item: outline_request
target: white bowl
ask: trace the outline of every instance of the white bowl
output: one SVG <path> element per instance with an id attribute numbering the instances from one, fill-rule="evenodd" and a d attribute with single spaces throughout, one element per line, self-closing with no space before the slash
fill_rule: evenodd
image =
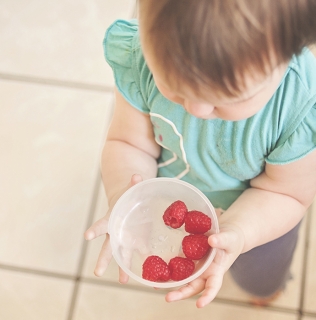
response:
<path id="1" fill-rule="evenodd" d="M 211 248 L 206 256 L 202 260 L 194 261 L 196 265 L 194 272 L 190 277 L 180 281 L 156 282 L 146 280 L 142 278 L 142 264 L 149 255 L 158 255 L 168 263 L 170 259 L 176 256 L 180 256 L 184 257 L 182 250 L 182 240 L 184 236 L 188 235 L 183 226 L 178 229 L 173 229 L 165 225 L 162 216 L 167 207 L 176 200 L 180 200 L 185 203 L 189 211 L 194 210 L 200 211 L 208 215 L 212 221 L 212 228 L 205 234 L 210 235 L 219 232 L 218 220 L 213 206 L 204 194 L 191 184 L 174 178 L 154 178 L 139 183 L 129 189 L 119 198 L 112 211 L 109 222 L 109 231 L 113 256 L 120 267 L 132 278 L 142 284 L 153 287 L 162 288 L 168 288 L 181 286 L 197 278 L 208 268 L 215 256 L 216 249 Z"/>

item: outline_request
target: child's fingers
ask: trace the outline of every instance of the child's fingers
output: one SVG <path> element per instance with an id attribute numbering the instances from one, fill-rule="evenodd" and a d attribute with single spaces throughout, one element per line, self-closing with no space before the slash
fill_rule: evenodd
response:
<path id="1" fill-rule="evenodd" d="M 226 232 L 222 232 L 220 233 L 211 235 L 208 239 L 208 242 L 211 247 L 221 249 L 226 249 L 229 242 L 229 236 Z"/>
<path id="2" fill-rule="evenodd" d="M 112 256 L 112 252 L 110 244 L 110 237 L 107 233 L 108 231 L 108 219 L 109 211 L 106 215 L 94 223 L 84 234 L 85 240 L 91 240 L 96 238 L 102 235 L 107 234 L 104 242 L 100 252 L 96 266 L 94 272 L 95 276 L 102 276 L 111 260 Z M 136 184 L 142 181 L 142 177 L 138 174 L 134 174 L 131 178 L 131 180 L 127 188 Z M 128 280 L 128 275 L 124 271 L 120 269 L 119 280 L 122 283 L 126 283 Z"/>
<path id="3" fill-rule="evenodd" d="M 97 221 L 88 229 L 86 231 L 84 234 L 85 239 L 87 240 L 91 240 L 96 238 L 108 232 L 108 219 L 106 215 L 105 217 L 103 217 Z"/>
<path id="4" fill-rule="evenodd" d="M 107 268 L 109 263 L 110 263 L 112 256 L 112 252 L 110 244 L 110 238 L 108 234 L 102 246 L 98 259 L 94 272 L 95 275 L 100 277 L 100 275 L 101 277 Z"/>
<path id="5" fill-rule="evenodd" d="M 128 269 L 130 269 L 131 265 L 132 258 L 133 252 L 132 250 L 127 248 L 121 247 L 120 250 L 122 261 L 124 265 Z M 120 267 L 119 270 L 119 282 L 122 283 L 127 283 L 128 281 L 128 276 Z"/>
<path id="6" fill-rule="evenodd" d="M 224 276 L 219 274 L 217 275 L 213 275 L 208 278 L 205 285 L 205 289 L 201 297 L 197 300 L 196 305 L 199 309 L 205 306 L 214 300 L 222 285 L 223 277 Z"/>
<path id="7" fill-rule="evenodd" d="M 193 296 L 198 294 L 203 291 L 203 293 L 199 299 L 197 300 L 196 305 L 198 308 L 202 308 L 214 300 L 222 285 L 224 270 L 221 266 L 217 266 L 216 269 L 212 270 L 210 273 L 191 282 L 187 285 L 183 287 L 176 291 L 171 292 L 167 294 L 166 299 L 167 302 L 171 302 L 185 299 Z"/>
<path id="8" fill-rule="evenodd" d="M 188 298 L 195 295 L 199 293 L 204 289 L 205 281 L 205 280 L 199 278 L 189 283 L 185 286 L 176 291 L 169 292 L 166 296 L 166 298 L 165 298 L 167 302 L 171 302 L 180 300 Z"/>
<path id="9" fill-rule="evenodd" d="M 129 276 L 120 268 L 119 269 L 119 282 L 122 284 L 126 284 L 128 281 L 129 280 Z"/>
<path id="10" fill-rule="evenodd" d="M 108 232 L 108 219 L 109 211 L 108 214 L 103 217 L 94 223 L 93 224 L 90 228 L 85 231 L 84 236 L 86 240 L 91 240 L 96 238 Z M 134 174 L 131 178 L 131 180 L 128 186 L 127 185 L 127 189 L 132 186 L 144 180 L 142 178 L 140 174 Z"/>
<path id="11" fill-rule="evenodd" d="M 226 230 L 219 233 L 211 235 L 208 239 L 208 242 L 211 247 L 225 250 L 228 254 L 234 251 L 239 247 L 243 245 L 243 236 L 239 233 L 241 232 L 237 232 L 234 230 Z"/>
<path id="12" fill-rule="evenodd" d="M 103 234 L 107 233 L 108 227 L 108 219 L 109 211 L 108 214 L 103 217 L 97 221 L 90 227 L 85 231 L 84 236 L 86 240 L 90 240 L 94 239 Z M 131 180 L 128 186 L 127 185 L 127 189 L 132 186 L 144 180 L 142 178 L 140 174 L 134 174 L 131 178 Z"/>

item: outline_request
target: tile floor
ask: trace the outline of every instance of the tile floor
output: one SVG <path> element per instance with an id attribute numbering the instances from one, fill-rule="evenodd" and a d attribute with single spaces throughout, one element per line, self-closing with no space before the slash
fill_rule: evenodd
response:
<path id="1" fill-rule="evenodd" d="M 195 309 L 194 299 L 173 304 L 164 303 L 163 293 L 142 287 L 134 282 L 126 286 L 117 284 L 117 269 L 114 261 L 105 276 L 100 279 L 93 276 L 93 269 L 102 240 L 98 239 L 90 243 L 84 241 L 83 232 L 91 222 L 104 214 L 108 205 L 101 186 L 99 171 L 99 159 L 113 107 L 113 86 L 112 73 L 103 60 L 102 40 L 105 29 L 115 18 L 128 18 L 134 15 L 135 0 L 76 0 L 28 0 L 3 0 L 0 5 L 0 39 L 2 44 L 0 52 L 0 145 L 2 151 L 0 157 L 0 320 L 90 320 L 109 319 L 113 320 L 168 319 L 220 319 L 309 320 L 316 319 L 316 218 L 312 207 L 303 224 L 293 266 L 294 278 L 281 298 L 268 308 L 255 308 L 248 304 L 248 296 L 238 289 L 227 274 L 222 290 L 214 303 L 202 310 Z"/>

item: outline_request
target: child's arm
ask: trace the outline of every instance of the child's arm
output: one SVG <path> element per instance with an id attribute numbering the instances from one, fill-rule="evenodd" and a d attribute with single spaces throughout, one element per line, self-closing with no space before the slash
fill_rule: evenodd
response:
<path id="1" fill-rule="evenodd" d="M 116 104 L 114 113 L 105 144 L 102 155 L 101 166 L 103 181 L 107 196 L 109 205 L 109 209 L 106 215 L 98 221 L 93 224 L 85 233 L 85 239 L 90 240 L 107 233 L 108 218 L 115 203 L 122 194 L 131 186 L 144 179 L 156 177 L 157 173 L 157 159 L 160 153 L 160 148 L 155 142 L 152 125 L 150 121 L 149 116 L 133 108 L 122 96 L 116 89 Z M 98 276 L 102 275 L 111 259 L 111 250 L 109 242 L 109 237 L 107 236 L 102 247 L 94 273 Z M 120 269 L 120 274 L 119 281 L 123 283 L 128 281 L 127 275 Z"/>
<path id="2" fill-rule="evenodd" d="M 204 290 L 203 294 L 197 301 L 197 307 L 203 307 L 214 299 L 221 286 L 224 274 L 230 267 L 239 255 L 255 247 L 276 239 L 291 230 L 302 218 L 305 212 L 313 200 L 316 190 L 316 151 L 301 159 L 288 165 L 273 165 L 267 164 L 264 172 L 251 181 L 251 188 L 247 189 L 219 219 L 220 225 L 220 233 L 209 237 L 210 245 L 219 249 L 213 262 L 209 268 L 200 278 L 193 281 L 188 285 L 176 291 L 171 292 L 165 297 L 168 302 L 187 298 Z"/>
<path id="3" fill-rule="evenodd" d="M 243 228 L 246 241 L 243 250 L 245 252 L 255 247 L 273 240 L 279 237 L 292 229 L 301 219 L 313 200 L 316 192 L 316 153 L 315 151 L 298 161 L 285 165 L 273 165 L 267 164 L 264 172 L 260 175 L 251 181 L 251 188 L 244 192 L 222 217 L 222 223 L 231 222 Z"/>
<path id="4" fill-rule="evenodd" d="M 133 107 L 124 99 L 120 93 L 116 89 L 116 106 L 104 149 L 103 150 L 101 166 L 103 181 L 109 203 L 113 202 L 113 197 L 125 187 L 133 174 L 138 173 L 145 179 L 156 177 L 157 171 L 157 159 L 160 154 L 160 146 L 155 142 L 152 124 L 148 115 L 142 113 Z"/>

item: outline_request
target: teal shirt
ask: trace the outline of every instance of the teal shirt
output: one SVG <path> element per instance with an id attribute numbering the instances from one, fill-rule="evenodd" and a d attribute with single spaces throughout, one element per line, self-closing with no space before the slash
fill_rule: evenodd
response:
<path id="1" fill-rule="evenodd" d="M 171 177 L 176 177 L 192 184 L 198 188 L 208 197 L 215 207 L 228 208 L 244 190 L 249 187 L 250 180 L 260 174 L 264 169 L 266 163 L 281 165 L 293 162 L 303 157 L 315 149 L 316 143 L 316 60 L 313 55 L 308 49 L 304 49 L 300 56 L 294 56 L 276 92 L 263 109 L 250 118 L 239 121 L 227 121 L 219 119 L 203 120 L 195 117 L 186 112 L 182 106 L 168 100 L 159 92 L 143 57 L 139 37 L 137 20 L 118 20 L 107 30 L 104 42 L 105 58 L 113 70 L 117 88 L 127 101 L 138 110 L 149 115 L 153 125 L 156 141 L 163 147 L 158 162 L 158 176 Z"/>

